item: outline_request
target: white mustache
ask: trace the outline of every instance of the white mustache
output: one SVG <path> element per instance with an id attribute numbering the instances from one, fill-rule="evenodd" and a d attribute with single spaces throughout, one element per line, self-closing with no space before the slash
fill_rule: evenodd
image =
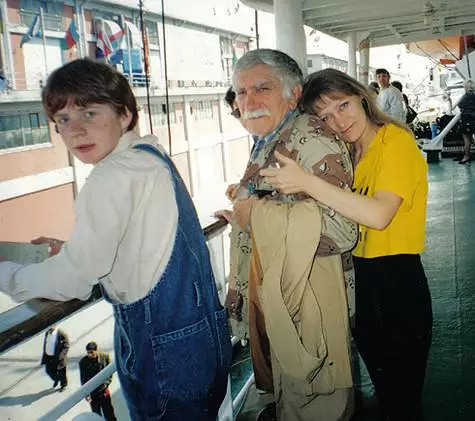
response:
<path id="1" fill-rule="evenodd" d="M 243 115 L 243 117 L 245 120 L 250 119 L 257 118 L 265 116 L 269 116 L 271 115 L 269 110 L 265 109 L 257 109 L 259 110 L 249 111 L 245 111 Z"/>

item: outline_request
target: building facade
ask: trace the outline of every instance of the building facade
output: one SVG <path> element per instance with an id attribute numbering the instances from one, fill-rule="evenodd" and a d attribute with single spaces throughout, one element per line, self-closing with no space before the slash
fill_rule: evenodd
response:
<path id="1" fill-rule="evenodd" d="M 42 110 L 40 93 L 49 73 L 66 62 L 83 56 L 111 62 L 128 77 L 141 107 L 138 130 L 140 134 L 154 133 L 172 156 L 195 200 L 201 203 L 210 203 L 209 195 L 223 194 L 224 185 L 240 177 L 249 152 L 249 139 L 237 120 L 230 116 L 222 98 L 230 82 L 233 63 L 254 44 L 254 12 L 235 1 L 205 0 L 198 5 L 192 0 L 166 1 L 164 14 L 155 1 L 145 1 L 144 17 L 145 37 L 140 30 L 140 13 L 136 1 L 86 1 L 0 0 L 1 21 L 0 32 L 0 72 L 5 86 L 0 90 L 0 241 L 28 241 L 39 234 L 68 239 L 73 223 L 73 200 L 91 169 L 71 157 Z M 75 45 L 68 49 L 63 45 L 66 34 L 73 28 L 77 35 Z M 150 104 L 147 103 L 145 60 L 150 64 L 148 77 Z"/>

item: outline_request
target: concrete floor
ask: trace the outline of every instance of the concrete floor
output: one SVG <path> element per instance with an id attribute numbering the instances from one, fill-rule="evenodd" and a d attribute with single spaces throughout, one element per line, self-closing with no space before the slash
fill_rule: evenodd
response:
<path id="1" fill-rule="evenodd" d="M 422 256 L 432 295 L 434 319 L 433 339 L 424 394 L 424 404 L 427 421 L 471 421 L 475 419 L 475 393 L 473 389 L 475 382 L 475 217 L 475 172 L 475 162 L 462 166 L 448 158 L 429 166 L 429 201 L 428 205 L 426 251 Z M 256 414 L 262 406 L 256 394 L 255 389 L 251 389 L 245 404 L 236 421 L 254 421 Z M 249 360 L 243 358 L 241 363 L 235 364 L 233 380 L 237 386 L 239 382 L 239 373 L 247 377 L 251 369 Z M 373 421 L 377 417 L 370 411 L 361 411 L 354 417 L 359 421 Z"/>

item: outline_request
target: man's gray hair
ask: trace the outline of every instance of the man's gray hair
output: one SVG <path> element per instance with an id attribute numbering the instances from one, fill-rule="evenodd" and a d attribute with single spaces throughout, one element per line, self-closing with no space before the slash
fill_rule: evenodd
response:
<path id="1" fill-rule="evenodd" d="M 247 70 L 259 65 L 266 65 L 270 67 L 281 81 L 283 88 L 283 95 L 285 99 L 290 98 L 295 87 L 303 84 L 303 73 L 296 61 L 286 54 L 280 51 L 271 49 L 255 49 L 257 50 L 252 50 L 243 55 L 237 62 L 233 74 L 233 85 L 235 88 L 235 77 L 238 72 L 242 70 Z"/>

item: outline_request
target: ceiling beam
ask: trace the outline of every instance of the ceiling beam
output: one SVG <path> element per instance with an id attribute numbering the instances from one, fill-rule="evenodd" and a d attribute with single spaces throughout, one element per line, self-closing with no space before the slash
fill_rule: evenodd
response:
<path id="1" fill-rule="evenodd" d="M 340 33 L 347 32 L 365 30 L 371 30 L 387 28 L 388 25 L 393 25 L 398 31 L 403 32 L 404 26 L 411 25 L 420 25 L 427 28 L 431 28 L 432 26 L 425 25 L 424 22 L 423 17 L 419 15 L 411 15 L 403 18 L 399 17 L 365 20 L 349 22 L 334 21 L 334 22 L 323 23 L 319 20 L 315 20 L 310 22 L 306 21 L 305 24 L 310 26 L 316 29 L 324 31 L 328 29 L 336 33 Z M 451 25 L 456 24 L 460 21 L 465 22 L 469 19 L 472 23 L 474 31 L 475 29 L 475 9 L 473 12 L 454 15 L 453 17 L 444 17 L 445 25 Z M 433 18 L 434 25 L 441 17 Z"/>
<path id="2" fill-rule="evenodd" d="M 464 31 L 473 31 L 473 23 L 464 26 L 460 26 L 452 28 L 449 28 L 445 31 L 438 34 L 434 34 L 430 31 L 415 31 L 409 34 L 402 37 L 402 39 L 396 38 L 391 34 L 387 32 L 386 35 L 382 34 L 378 36 L 372 32 L 371 39 L 371 46 L 376 47 L 396 44 L 405 43 L 415 42 L 427 40 L 431 40 L 453 36 L 458 36 L 461 34 L 461 30 Z"/>
<path id="3" fill-rule="evenodd" d="M 369 21 L 375 19 L 381 19 L 398 17 L 402 17 L 413 15 L 425 16 L 419 4 L 412 1 L 406 4 L 390 2 L 382 2 L 372 8 L 370 4 L 361 5 L 357 10 L 349 8 L 345 10 L 337 8 L 327 8 L 324 13 L 315 11 L 315 13 L 311 11 L 303 13 L 304 21 L 309 20 L 317 20 L 324 23 L 328 22 Z M 474 6 L 462 5 L 457 2 L 457 5 L 448 9 L 439 10 L 429 15 L 435 18 L 441 16 L 447 17 L 456 14 L 465 14 L 474 9 Z"/>
<path id="4" fill-rule="evenodd" d="M 402 38 L 402 37 L 401 33 L 397 31 L 393 25 L 387 25 L 387 29 L 392 33 L 398 38 Z"/>

